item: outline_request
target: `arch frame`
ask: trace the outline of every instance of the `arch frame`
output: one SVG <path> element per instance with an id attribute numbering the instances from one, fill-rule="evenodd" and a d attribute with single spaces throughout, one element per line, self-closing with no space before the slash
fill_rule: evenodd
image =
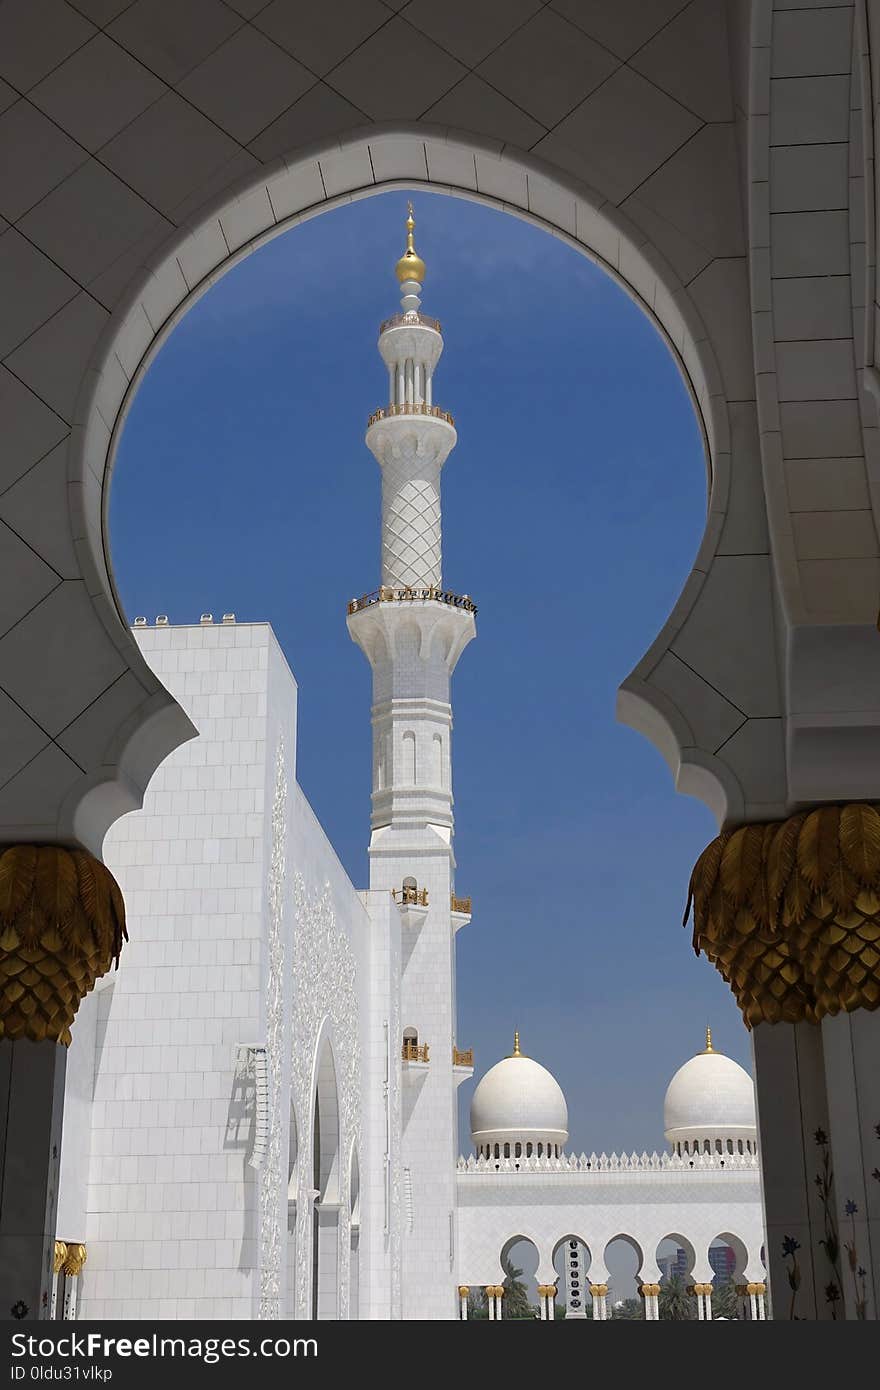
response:
<path id="1" fill-rule="evenodd" d="M 324 212 L 381 192 L 421 190 L 460 197 L 507 212 L 551 234 L 603 269 L 647 315 L 666 342 L 688 391 L 704 443 L 708 489 L 707 523 L 693 566 L 667 622 L 618 693 L 618 717 L 644 734 L 665 757 L 678 789 L 706 801 L 720 821 L 743 814 L 744 797 L 734 772 L 712 753 L 701 748 L 683 710 L 647 679 L 698 600 L 718 545 L 731 489 L 731 424 L 719 366 L 707 329 L 685 286 L 649 239 L 602 195 L 541 159 L 479 136 L 438 126 L 392 122 L 359 127 L 331 141 L 321 141 L 252 172 L 209 201 L 148 258 L 103 330 L 78 394 L 68 453 L 68 497 L 72 534 L 92 606 L 131 670 L 146 681 L 152 676 L 129 631 L 113 577 L 108 530 L 108 500 L 118 446 L 136 392 L 153 359 L 183 316 L 226 272 L 271 239 Z M 88 789 L 90 819 L 108 826 L 121 812 L 112 777 L 103 775 L 92 788 L 79 783 L 70 794 L 67 818 L 74 819 Z M 162 758 L 187 736 L 166 711 Z"/>

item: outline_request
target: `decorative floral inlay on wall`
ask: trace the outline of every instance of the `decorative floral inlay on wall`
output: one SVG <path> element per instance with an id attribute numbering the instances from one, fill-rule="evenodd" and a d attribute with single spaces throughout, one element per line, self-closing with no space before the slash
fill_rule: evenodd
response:
<path id="1" fill-rule="evenodd" d="M 353 1147 L 360 1153 L 361 1126 L 360 1105 L 360 1052 L 355 959 L 346 935 L 337 927 L 329 882 L 319 891 L 308 887 L 301 871 L 294 874 L 294 924 L 291 974 L 293 989 L 291 1055 L 291 1101 L 296 1113 L 299 1141 L 296 1180 L 297 1202 L 295 1305 L 297 1318 L 310 1317 L 310 1285 L 312 1264 L 314 1083 L 313 1064 L 319 1039 L 326 1021 L 334 1059 L 339 1110 L 340 1179 L 338 1249 L 339 1294 L 338 1315 L 341 1320 L 349 1317 L 350 1209 L 350 1157 Z"/>
<path id="2" fill-rule="evenodd" d="M 276 753 L 275 782 L 272 812 L 272 843 L 268 882 L 269 923 L 266 1010 L 266 1038 L 269 1093 L 269 1134 L 266 1157 L 260 1177 L 259 1210 L 260 1242 L 260 1319 L 280 1319 L 281 1234 L 282 1144 L 284 1129 L 281 1113 L 281 1096 L 284 1020 L 284 947 L 283 924 L 287 790 L 284 741 L 281 736 Z"/>
<path id="3" fill-rule="evenodd" d="M 814 1177 L 814 1184 L 819 1191 L 824 1223 L 824 1236 L 818 1241 L 824 1250 L 834 1276 L 825 1287 L 825 1299 L 830 1306 L 832 1319 L 837 1320 L 837 1305 L 841 1298 L 840 1244 L 834 1206 L 834 1181 L 828 1135 L 820 1126 L 814 1133 L 815 1142 L 822 1152 L 821 1169 Z"/>

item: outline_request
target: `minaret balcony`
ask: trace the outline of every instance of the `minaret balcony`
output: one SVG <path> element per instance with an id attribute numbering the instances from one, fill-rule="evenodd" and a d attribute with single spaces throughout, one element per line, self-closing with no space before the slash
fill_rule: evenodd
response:
<path id="1" fill-rule="evenodd" d="M 351 616 L 378 603 L 392 602 L 397 603 L 433 601 L 476 614 L 477 606 L 468 595 L 459 595 L 435 586 L 423 588 L 408 587 L 398 588 L 382 585 L 378 590 L 351 600 L 347 608 L 347 614 Z"/>
<path id="2" fill-rule="evenodd" d="M 424 888 L 420 889 L 414 884 L 405 884 L 399 889 L 392 889 L 392 897 L 400 909 L 401 923 L 404 929 L 415 929 L 421 927 L 428 915 L 428 890 Z"/>
<path id="3" fill-rule="evenodd" d="M 424 1066 L 429 1063 L 429 1044 L 424 1043 L 420 1044 L 414 1041 L 404 1040 L 402 1047 L 402 1061 L 407 1064 Z"/>
<path id="4" fill-rule="evenodd" d="M 434 405 L 429 405 L 423 402 L 404 402 L 400 404 L 393 404 L 376 410 L 368 417 L 368 428 L 379 422 L 402 416 L 420 416 L 440 420 L 450 426 L 454 426 L 454 417 L 449 413 Z"/>
<path id="5" fill-rule="evenodd" d="M 407 905 L 427 907 L 429 903 L 427 888 L 419 889 L 416 885 L 404 884 L 400 890 L 392 889 L 392 897 L 401 905 Z"/>
<path id="6" fill-rule="evenodd" d="M 438 334 L 442 332 L 440 321 L 418 311 L 413 310 L 408 312 L 395 314 L 381 323 L 379 331 L 380 336 L 390 329 L 407 326 L 419 326 L 431 329 Z"/>
<path id="7" fill-rule="evenodd" d="M 452 1065 L 454 1085 L 458 1086 L 464 1081 L 472 1078 L 474 1069 L 474 1048 L 460 1049 L 453 1044 L 452 1053 Z"/>
<path id="8" fill-rule="evenodd" d="M 450 905 L 451 921 L 455 932 L 471 922 L 472 899 L 468 897 L 461 897 L 451 894 Z"/>

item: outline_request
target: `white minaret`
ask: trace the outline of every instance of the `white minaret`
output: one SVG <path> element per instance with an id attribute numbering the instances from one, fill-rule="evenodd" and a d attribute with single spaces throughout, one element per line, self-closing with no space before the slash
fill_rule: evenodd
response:
<path id="1" fill-rule="evenodd" d="M 373 670 L 373 772 L 370 889 L 393 891 L 402 905 L 401 1037 L 397 1041 L 403 1074 L 402 1186 L 404 1207 L 403 1274 L 404 1318 L 435 1318 L 458 1316 L 454 1271 L 455 1167 L 457 1148 L 456 1086 L 471 1069 L 453 1064 L 456 1034 L 454 933 L 470 916 L 453 910 L 453 822 L 450 678 L 462 650 L 475 635 L 475 604 L 442 588 L 440 472 L 457 439 L 452 417 L 433 404 L 432 380 L 443 346 L 439 323 L 419 313 L 425 267 L 413 244 L 414 219 L 409 205 L 406 251 L 395 268 L 402 289 L 401 312 L 381 325 L 378 347 L 389 374 L 389 403 L 370 418 L 365 441 L 382 469 L 382 544 L 380 589 L 349 604 L 348 628 Z"/>

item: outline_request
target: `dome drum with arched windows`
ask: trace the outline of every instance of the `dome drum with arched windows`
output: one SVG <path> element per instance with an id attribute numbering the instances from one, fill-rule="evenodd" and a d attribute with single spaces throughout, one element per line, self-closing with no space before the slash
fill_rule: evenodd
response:
<path id="1" fill-rule="evenodd" d="M 483 1076 L 473 1095 L 470 1110 L 471 1139 L 479 1157 L 491 1158 L 560 1157 L 568 1137 L 568 1119 L 566 1101 L 560 1086 L 548 1070 L 520 1051 L 519 1034 L 515 1032 L 513 1053 L 499 1062 Z"/>
<path id="2" fill-rule="evenodd" d="M 712 1047 L 711 1030 L 707 1028 L 705 1048 L 682 1066 L 674 1075 L 667 1089 L 664 1104 L 664 1125 L 665 1137 L 677 1155 L 701 1153 L 732 1154 L 757 1153 L 757 1135 L 754 1090 L 751 1077 L 741 1066 Z"/>

